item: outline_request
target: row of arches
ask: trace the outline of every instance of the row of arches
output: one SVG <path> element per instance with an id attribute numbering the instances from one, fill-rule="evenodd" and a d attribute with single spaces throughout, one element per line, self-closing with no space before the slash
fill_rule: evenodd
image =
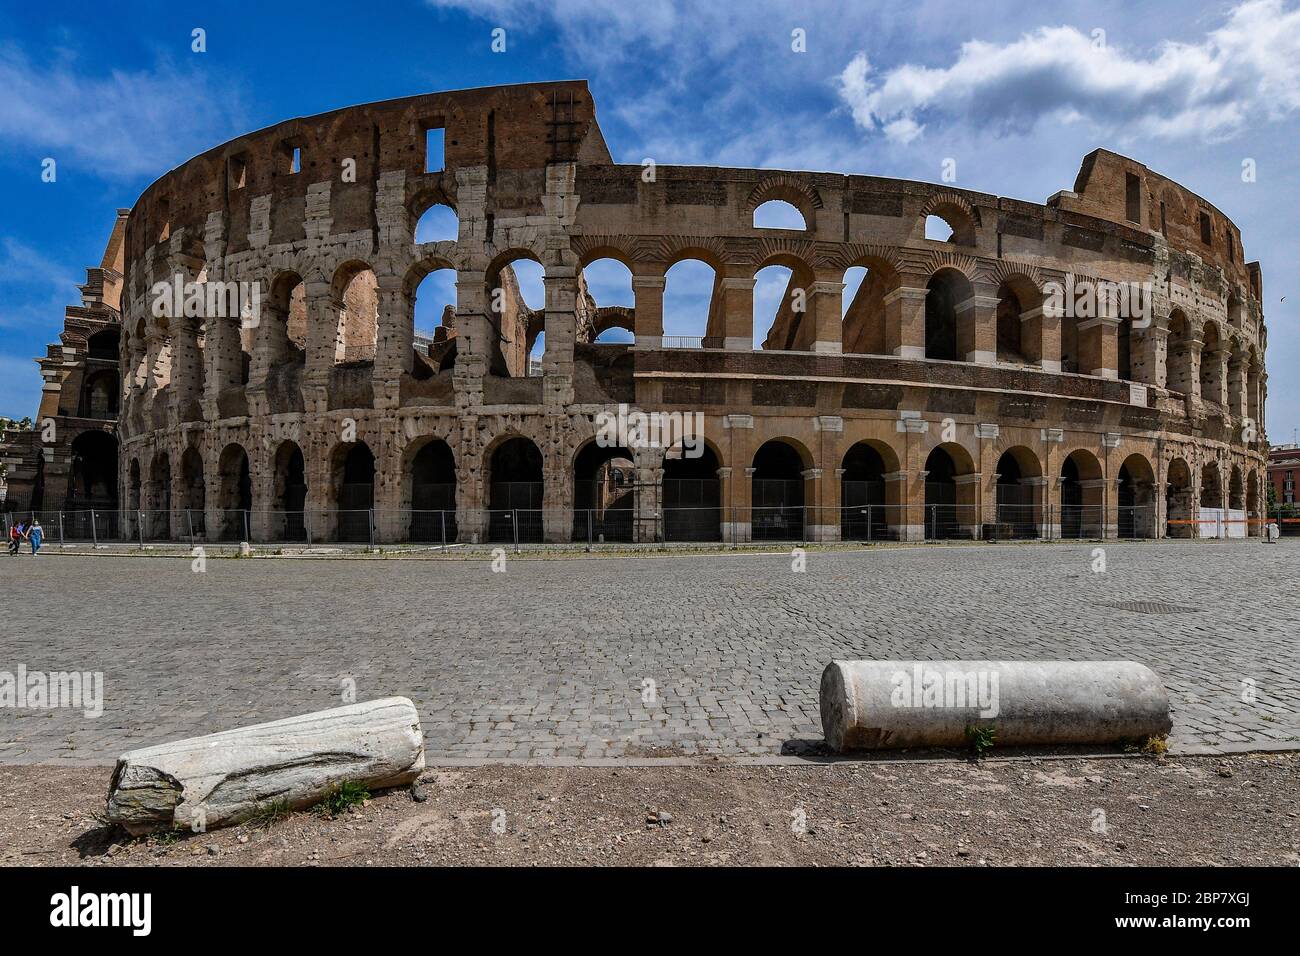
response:
<path id="1" fill-rule="evenodd" d="M 1185 459 L 1175 458 L 1168 467 L 1163 498 L 1153 463 L 1136 451 L 1120 460 L 1112 482 L 1097 454 L 1076 447 L 1049 474 L 1034 449 L 1017 445 L 1001 451 L 994 475 L 981 475 L 969 450 L 956 443 L 939 444 L 928 453 L 917 483 L 901 473 L 897 452 L 881 440 L 858 441 L 840 457 L 831 495 L 807 448 L 794 439 L 774 438 L 761 444 L 744 466 L 744 485 L 710 443 L 695 457 L 669 453 L 657 469 L 646 469 L 631 450 L 588 441 L 579 448 L 562 478 L 548 471 L 538 444 L 523 435 L 507 435 L 484 453 L 481 501 L 468 501 L 454 451 L 446 441 L 431 437 L 415 440 L 400 456 L 398 475 L 381 476 L 373 450 L 363 441 L 336 444 L 319 469 L 312 471 L 299 444 L 287 439 L 276 444 L 256 473 L 244 446 L 234 442 L 222 449 L 209 473 L 197 447 L 186 448 L 176 470 L 166 451 L 128 464 L 127 510 L 146 514 L 144 534 L 157 537 L 204 536 L 220 540 L 453 542 L 461 540 L 536 542 L 555 539 L 556 520 L 549 513 L 548 483 L 564 480 L 568 513 L 561 535 L 568 540 L 672 541 L 865 539 L 1185 537 L 1196 533 L 1196 507 L 1256 513 L 1259 497 L 1259 475 L 1235 464 L 1206 463 L 1195 477 Z M 377 486 L 387 481 L 396 485 L 396 495 L 377 496 Z"/>

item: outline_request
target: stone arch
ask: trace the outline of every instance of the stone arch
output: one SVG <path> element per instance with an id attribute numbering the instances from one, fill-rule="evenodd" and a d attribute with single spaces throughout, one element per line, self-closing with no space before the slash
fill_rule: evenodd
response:
<path id="1" fill-rule="evenodd" d="M 632 541 L 634 534 L 636 499 L 636 466 L 634 453 L 625 447 L 603 446 L 593 437 L 583 442 L 573 455 L 571 465 L 573 480 L 573 540 Z"/>
<path id="2" fill-rule="evenodd" d="M 1042 523 L 1042 492 L 1043 483 L 1042 466 L 1037 454 L 1029 446 L 1015 445 L 1002 450 L 996 466 L 995 491 L 996 524 L 995 537 L 1038 537 Z"/>
<path id="3" fill-rule="evenodd" d="M 272 368 L 290 361 L 304 362 L 307 337 L 307 321 L 306 286 L 300 273 L 293 270 L 285 270 L 276 274 L 271 281 L 267 298 L 255 333 L 250 381 L 264 380 Z"/>
<path id="4" fill-rule="evenodd" d="M 337 321 L 333 352 L 333 363 L 341 365 L 374 362 L 378 336 L 378 279 L 372 267 L 363 261 L 351 259 L 338 266 L 331 281 L 331 294 L 337 314 Z"/>
<path id="5" fill-rule="evenodd" d="M 517 533 L 519 542 L 540 542 L 543 538 L 543 523 L 545 467 L 541 448 L 531 438 L 515 433 L 508 432 L 498 436 L 484 452 L 485 472 L 484 481 L 489 490 L 488 501 L 488 536 L 490 541 L 513 541 Z"/>
<path id="6" fill-rule="evenodd" d="M 422 257 L 413 262 L 403 276 L 402 291 L 404 312 L 411 327 L 414 356 L 411 372 L 418 379 L 428 378 L 437 372 L 454 366 L 456 355 L 457 270 L 452 262 L 443 256 L 433 254 Z"/>
<path id="7" fill-rule="evenodd" d="M 121 391 L 118 370 L 114 368 L 101 368 L 90 372 L 84 381 L 79 402 L 79 417 L 108 420 L 117 419 L 119 412 L 119 404 Z"/>
<path id="8" fill-rule="evenodd" d="M 269 530 L 272 537 L 278 540 L 294 542 L 304 542 L 309 540 L 307 521 L 308 482 L 305 456 L 300 446 L 294 440 L 286 439 L 278 443 L 271 456 L 272 498 L 270 505 Z"/>
<path id="9" fill-rule="evenodd" d="M 1142 453 L 1132 452 L 1121 463 L 1117 478 L 1118 484 L 1117 492 L 1118 512 L 1116 519 L 1119 538 L 1156 538 L 1157 516 L 1155 472 L 1151 463 Z"/>
<path id="10" fill-rule="evenodd" d="M 751 463 L 751 535 L 754 540 L 803 540 L 805 531 L 805 471 L 812 467 L 812 458 L 806 447 L 795 439 L 780 437 L 767 440 L 756 451 Z"/>
<path id="11" fill-rule="evenodd" d="M 1258 536 L 1262 534 L 1262 529 L 1264 516 L 1261 512 L 1260 484 L 1259 473 L 1255 468 L 1248 467 L 1246 477 L 1247 486 L 1245 507 L 1247 520 L 1247 532 L 1249 536 Z"/>
<path id="12" fill-rule="evenodd" d="M 895 262 L 878 254 L 867 252 L 858 252 L 850 258 L 837 262 L 836 269 L 842 267 L 842 280 L 846 286 L 842 304 L 842 351 L 847 354 L 886 354 L 886 298 L 901 285 L 901 277 Z M 861 271 L 860 277 L 852 274 Z"/>
<path id="13" fill-rule="evenodd" d="M 413 439 L 404 450 L 401 459 L 401 512 L 410 516 L 403 534 L 407 540 L 419 542 L 454 542 L 458 539 L 457 508 L 458 485 L 456 456 L 449 442 L 441 436 L 425 435 Z"/>
<path id="14" fill-rule="evenodd" d="M 812 287 L 815 280 L 814 271 L 804 258 L 789 252 L 775 252 L 760 260 L 755 270 L 755 288 L 753 310 L 753 327 L 757 329 L 767 325 L 767 332 L 761 347 L 765 350 L 790 351 L 806 343 L 813 318 L 811 314 L 812 302 Z M 774 316 L 769 312 L 759 287 L 764 283 L 763 272 L 768 271 L 768 278 L 774 278 L 773 269 L 786 270 L 785 287 L 780 296 Z M 760 309 L 765 316 L 760 318 Z"/>
<path id="15" fill-rule="evenodd" d="M 1086 448 L 1076 448 L 1063 458 L 1059 478 L 1059 501 L 1061 534 L 1062 538 L 1102 538 L 1108 517 L 1105 513 L 1105 479 L 1102 463 L 1096 454 Z"/>
<path id="16" fill-rule="evenodd" d="M 936 444 L 928 453 L 924 469 L 923 522 L 924 537 L 933 540 L 975 537 L 979 526 L 977 510 L 978 482 L 973 457 L 968 449 L 955 441 Z"/>
<path id="17" fill-rule="evenodd" d="M 785 230 L 803 232 L 809 230 L 808 219 L 798 207 L 784 200 L 775 198 L 766 200 L 752 211 L 751 224 L 754 229 L 769 230 Z"/>
<path id="18" fill-rule="evenodd" d="M 1221 356 L 1221 349 L 1223 341 L 1218 324 L 1215 320 L 1207 320 L 1202 327 L 1200 353 L 1200 392 L 1202 400 L 1223 405 L 1225 396 L 1223 362 Z"/>
<path id="19" fill-rule="evenodd" d="M 180 479 L 180 487 L 178 491 L 178 506 L 185 514 L 184 529 L 193 537 L 201 537 L 206 535 L 206 482 L 202 452 L 195 445 L 188 445 L 181 456 Z"/>
<path id="20" fill-rule="evenodd" d="M 973 296 L 973 286 L 969 278 L 956 267 L 946 266 L 934 271 L 927 283 L 927 293 L 925 301 L 925 358 L 959 361 L 963 358 L 959 353 L 959 323 L 958 308 Z"/>
<path id="21" fill-rule="evenodd" d="M 1243 472 L 1239 464 L 1233 463 L 1229 474 L 1227 507 L 1234 511 L 1246 512 L 1246 493 Z"/>
<path id="22" fill-rule="evenodd" d="M 496 329 L 490 353 L 490 366 L 493 374 L 510 377 L 525 377 L 529 376 L 530 356 L 537 338 L 544 333 L 545 303 L 530 304 L 525 298 L 515 268 L 516 263 L 527 260 L 541 267 L 545 281 L 545 263 L 539 254 L 526 247 L 512 247 L 495 256 L 485 273 L 489 325 Z"/>
<path id="23" fill-rule="evenodd" d="M 157 449 L 154 454 L 149 471 L 150 506 L 146 513 L 145 534 L 149 537 L 161 540 L 171 539 L 172 533 L 171 521 L 172 503 L 172 475 L 170 454 L 164 449 Z"/>
<path id="24" fill-rule="evenodd" d="M 689 457 L 684 452 L 677 457 L 665 455 L 662 465 L 661 494 L 663 518 L 663 536 L 666 541 L 722 541 L 722 478 L 723 460 L 718 447 L 710 440 L 705 438 L 696 457 Z"/>
<path id="25" fill-rule="evenodd" d="M 944 221 L 952 231 L 952 235 L 947 241 L 952 244 L 964 246 L 976 246 L 977 236 L 978 214 L 972 205 L 963 197 L 955 193 L 941 193 L 933 196 L 923 206 L 918 222 L 916 238 L 924 238 L 926 220 L 932 216 Z"/>
<path id="26" fill-rule="evenodd" d="M 249 457 L 244 446 L 236 441 L 225 446 L 218 458 L 218 493 L 216 501 L 217 533 L 219 540 L 246 540 L 249 533 L 250 515 L 253 505 L 252 483 Z"/>
<path id="27" fill-rule="evenodd" d="M 352 442 L 338 442 L 329 455 L 329 500 L 335 508 L 327 520 L 333 525 L 335 539 L 345 542 L 370 543 L 372 531 L 372 513 L 375 506 L 375 487 L 377 475 L 376 457 L 366 441 L 359 440 Z"/>
<path id="28" fill-rule="evenodd" d="M 691 250 L 667 263 L 664 274 L 663 305 L 663 324 L 666 346 L 704 347 L 722 347 L 725 337 L 724 317 L 721 313 L 723 304 L 720 286 L 723 275 L 722 267 L 714 258 L 704 259 Z M 681 313 L 689 311 L 689 321 L 684 321 Z M 707 298 L 702 292 L 704 285 L 708 286 Z M 712 274 L 705 276 L 705 268 Z"/>
<path id="29" fill-rule="evenodd" d="M 997 361 L 1015 364 L 1041 365 L 1041 340 L 1031 335 L 1027 322 L 1037 312 L 1041 313 L 1044 297 L 1040 287 L 1028 276 L 1022 272 L 1011 272 L 999 277 L 997 288 L 996 341 Z"/>
<path id="30" fill-rule="evenodd" d="M 879 439 L 862 439 L 848 448 L 840 462 L 840 523 L 841 539 L 882 540 L 897 537 L 898 515 L 902 505 L 900 482 L 888 480 L 884 477 L 899 471 L 899 458 L 894 449 Z"/>
<path id="31" fill-rule="evenodd" d="M 811 185 L 795 177 L 786 175 L 768 176 L 756 185 L 747 196 L 744 211 L 752 215 L 761 205 L 774 200 L 787 203 L 795 208 L 802 216 L 808 229 L 815 221 L 815 211 L 823 207 L 823 200 L 818 191 Z"/>
<path id="32" fill-rule="evenodd" d="M 1220 509 L 1224 508 L 1222 475 L 1217 459 L 1209 458 L 1202 465 L 1200 477 L 1200 492 L 1199 497 L 1201 509 Z"/>
<path id="33" fill-rule="evenodd" d="M 413 240 L 416 245 L 424 245 L 438 243 L 457 242 L 459 237 L 459 218 L 455 209 L 449 202 L 431 202 L 416 218 L 413 234 Z"/>

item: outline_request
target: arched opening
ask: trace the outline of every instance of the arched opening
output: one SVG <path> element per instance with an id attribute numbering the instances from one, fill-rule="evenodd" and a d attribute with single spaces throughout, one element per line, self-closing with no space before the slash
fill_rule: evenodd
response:
<path id="1" fill-rule="evenodd" d="M 1122 538 L 1154 538 L 1157 522 L 1154 471 L 1149 461 L 1140 454 L 1133 453 L 1122 462 L 1118 477 L 1118 535 Z"/>
<path id="2" fill-rule="evenodd" d="M 633 541 L 636 488 L 634 459 L 631 451 L 620 447 L 602 447 L 594 440 L 584 445 L 575 458 L 574 469 L 573 522 L 572 536 L 574 541 Z"/>
<path id="3" fill-rule="evenodd" d="M 65 507 L 64 536 L 89 539 L 93 536 L 91 531 L 92 511 L 96 513 L 97 532 L 107 538 L 116 538 L 122 530 L 117 522 L 118 496 L 118 441 L 112 434 L 100 431 L 88 431 L 76 436 L 71 445 L 71 466 Z M 140 509 L 141 480 L 139 462 L 133 458 L 130 468 L 128 507 L 133 515 Z"/>
<path id="4" fill-rule="evenodd" d="M 421 215 L 416 224 L 414 240 L 417 244 L 446 241 L 458 241 L 459 221 L 456 212 L 449 206 L 441 204 L 434 204 Z"/>
<path id="5" fill-rule="evenodd" d="M 204 472 L 202 457 L 197 448 L 190 446 L 182 453 L 181 466 L 181 479 L 182 485 L 179 491 L 179 506 L 184 512 L 184 523 L 182 529 L 192 538 L 204 537 L 206 533 L 206 494 Z"/>
<path id="6" fill-rule="evenodd" d="M 171 518 L 172 502 L 171 473 L 170 458 L 164 451 L 155 455 L 150 470 L 150 483 L 152 495 L 152 507 L 145 516 L 145 536 L 157 540 L 169 540 L 172 536 Z"/>
<path id="7" fill-rule="evenodd" d="M 1023 304 L 1011 284 L 1004 281 L 998 289 L 998 303 L 996 315 L 997 327 L 997 361 L 1014 364 L 1029 364 L 1022 343 L 1022 316 L 1025 310 Z"/>
<path id="8" fill-rule="evenodd" d="M 523 542 L 539 542 L 543 540 L 544 475 L 542 455 L 536 444 L 526 437 L 512 437 L 501 443 L 491 454 L 489 470 L 489 540 L 501 542 L 517 540 Z"/>
<path id="9" fill-rule="evenodd" d="M 884 454 L 870 442 L 862 441 L 853 445 L 844 456 L 841 465 L 841 540 L 887 540 L 895 537 L 896 519 L 891 525 L 891 509 L 884 476 L 897 469 L 892 463 L 895 457 L 890 453 L 891 462 L 887 463 Z"/>
<path id="10" fill-rule="evenodd" d="M 1104 481 L 1100 461 L 1090 452 L 1079 448 L 1064 460 L 1060 474 L 1060 507 L 1061 537 L 1066 538 L 1102 538 L 1105 520 L 1104 507 Z"/>
<path id="11" fill-rule="evenodd" d="M 687 258 L 674 263 L 666 272 L 663 299 L 664 346 L 684 348 L 722 347 L 724 343 L 720 324 L 712 320 L 717 280 L 715 270 L 702 260 Z M 720 334 L 711 335 L 710 328 Z"/>
<path id="12" fill-rule="evenodd" d="M 965 276 L 953 269 L 943 269 L 933 275 L 927 284 L 927 294 L 925 302 L 925 356 L 930 359 L 961 360 L 958 345 L 958 307 L 967 301 L 971 294 L 970 282 Z"/>
<path id="13" fill-rule="evenodd" d="M 1240 466 L 1234 464 L 1229 475 L 1226 524 L 1225 535 L 1230 538 L 1243 538 L 1247 536 L 1247 507 L 1245 481 Z"/>
<path id="14" fill-rule="evenodd" d="M 1166 491 L 1166 536 L 1172 538 L 1189 538 L 1193 536 L 1192 498 L 1193 494 L 1190 466 L 1182 458 L 1174 458 L 1169 464 L 1167 472 Z"/>
<path id="15" fill-rule="evenodd" d="M 604 344 L 628 344 L 634 342 L 633 311 L 635 302 L 631 271 L 623 262 L 612 258 L 602 258 L 591 261 L 582 268 L 579 275 L 579 296 L 583 318 L 590 317 L 592 342 Z M 580 321 L 580 332 L 584 332 L 585 322 Z"/>
<path id="16" fill-rule="evenodd" d="M 796 206 L 783 200 L 771 199 L 757 206 L 753 212 L 752 225 L 756 228 L 806 231 L 807 227 L 804 216 Z"/>
<path id="17" fill-rule="evenodd" d="M 223 450 L 219 459 L 219 472 L 220 482 L 217 506 L 220 525 L 218 533 L 220 540 L 247 540 L 251 520 L 252 496 L 251 472 L 247 453 L 241 445 L 233 442 Z"/>
<path id="18" fill-rule="evenodd" d="M 1262 367 L 1258 354 L 1252 345 L 1248 353 L 1246 376 L 1246 415 L 1254 423 L 1257 433 L 1262 430 L 1263 424 L 1260 419 L 1261 414 L 1260 391 L 1260 375 Z"/>
<path id="19" fill-rule="evenodd" d="M 308 541 L 306 512 L 307 486 L 304 455 L 296 442 L 285 440 L 277 447 L 274 460 L 273 512 L 271 516 L 271 533 L 284 541 L 299 542 Z"/>
<path id="20" fill-rule="evenodd" d="M 444 439 L 430 439 L 422 444 L 409 459 L 408 470 L 410 489 L 410 518 L 407 532 L 411 542 L 456 542 L 458 535 L 456 508 L 456 463 L 451 447 Z"/>
<path id="21" fill-rule="evenodd" d="M 804 537 L 804 472 L 807 467 L 799 451 L 787 442 L 779 439 L 766 442 L 758 450 L 753 460 L 752 493 L 752 540 L 771 540 L 802 541 Z"/>
<path id="22" fill-rule="evenodd" d="M 1041 468 L 1037 457 L 1032 450 L 1024 446 L 1016 446 L 1004 452 L 1000 457 L 997 465 L 995 493 L 996 516 L 993 528 L 985 528 L 985 537 L 992 539 L 1032 539 L 1041 536 L 1042 519 L 1041 498 L 1043 483 Z"/>
<path id="23" fill-rule="evenodd" d="M 254 334 L 255 344 L 250 380 L 266 380 L 277 368 L 290 363 L 305 364 L 307 317 L 305 285 L 300 275 L 291 271 L 278 274 L 271 284 L 269 296 Z"/>
<path id="24" fill-rule="evenodd" d="M 810 314 L 813 277 L 811 270 L 796 259 L 783 259 L 756 271 L 752 314 L 755 337 L 763 330 L 763 339 L 758 346 L 765 350 L 809 350 L 816 331 L 812 328 L 813 320 Z"/>
<path id="25" fill-rule="evenodd" d="M 925 539 L 938 540 L 961 538 L 973 538 L 978 527 L 977 511 L 974 499 L 978 489 L 974 476 L 973 462 L 968 452 L 959 445 L 949 443 L 934 448 L 926 458 L 924 486 L 923 532 Z"/>
<path id="26" fill-rule="evenodd" d="M 528 253 L 507 253 L 487 274 L 488 305 L 496 339 L 492 353 L 491 374 L 510 377 L 526 377 L 540 371 L 544 348 L 545 304 L 545 274 L 541 263 Z"/>
<path id="27" fill-rule="evenodd" d="M 374 503 L 375 457 L 364 440 L 338 446 L 332 457 L 332 474 L 337 504 L 337 540 L 344 542 L 370 542 L 372 538 L 372 511 Z"/>
<path id="28" fill-rule="evenodd" d="M 1223 508 L 1222 491 L 1222 481 L 1218 463 L 1212 460 L 1204 465 L 1201 473 L 1200 496 L 1200 504 L 1202 509 L 1219 509 Z"/>
<path id="29" fill-rule="evenodd" d="M 718 474 L 719 462 L 714 450 L 706 444 L 699 444 L 700 454 L 696 457 L 666 457 L 663 464 L 662 492 L 663 514 L 663 536 L 666 541 L 721 541 L 721 481 Z"/>
<path id="30" fill-rule="evenodd" d="M 334 278 L 333 293 L 338 316 L 333 361 L 338 365 L 348 365 L 375 361 L 378 332 L 378 291 L 377 278 L 371 267 L 359 262 L 349 262 L 340 267 Z"/>
<path id="31" fill-rule="evenodd" d="M 451 342 L 455 337 L 455 313 L 457 297 L 457 271 L 449 267 L 439 267 L 429 270 L 413 289 L 414 352 L 422 359 L 427 359 L 427 365 L 422 371 L 418 364 L 414 373 L 418 379 L 454 366 L 456 352 Z"/>
<path id="32" fill-rule="evenodd" d="M 116 369 L 101 369 L 90 374 L 85 381 L 79 406 L 79 417 L 103 420 L 114 420 L 118 417 L 120 391 L 119 376 Z"/>

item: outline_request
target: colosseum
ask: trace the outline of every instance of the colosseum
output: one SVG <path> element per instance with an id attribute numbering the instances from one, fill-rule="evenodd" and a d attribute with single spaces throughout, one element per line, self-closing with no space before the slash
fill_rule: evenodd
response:
<path id="1" fill-rule="evenodd" d="M 1258 533 L 1264 506 L 1264 330 L 1259 263 L 1246 263 L 1239 229 L 1209 202 L 1129 158 L 1100 149 L 1084 157 L 1074 185 L 1039 204 L 942 185 L 858 175 L 613 163 L 586 83 L 574 80 L 422 95 L 292 120 L 246 135 L 185 162 L 148 187 L 125 220 L 116 493 L 125 537 L 265 541 L 793 541 L 1230 536 Z M 664 302 L 677 264 L 689 258 L 713 270 L 712 294 L 696 338 L 664 335 Z M 702 441 L 598 440 L 611 414 L 702 422 Z M 231 309 L 158 307 L 171 283 L 245 283 L 258 308 Z M 453 269 L 455 295 L 431 333 L 416 334 L 415 303 L 423 279 Z M 600 260 L 616 260 L 629 272 L 632 306 L 596 302 L 583 273 Z M 1145 290 L 1144 317 L 1104 296 L 1090 313 L 1052 291 L 1088 287 Z M 775 314 L 755 320 L 756 273 L 776 265 L 789 278 Z M 529 308 L 515 273 L 520 259 L 541 265 L 545 306 Z M 417 225 L 429 214 L 455 218 L 448 238 L 417 242 Z M 772 201 L 798 210 L 783 228 L 755 225 Z M 926 237 L 936 219 L 950 235 Z"/>

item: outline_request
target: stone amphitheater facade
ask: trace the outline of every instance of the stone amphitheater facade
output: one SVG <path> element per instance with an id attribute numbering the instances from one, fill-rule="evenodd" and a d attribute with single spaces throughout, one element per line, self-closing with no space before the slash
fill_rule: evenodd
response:
<path id="1" fill-rule="evenodd" d="M 1101 149 L 1086 156 L 1073 188 L 1038 204 L 936 184 L 856 175 L 613 163 L 586 82 L 559 82 L 423 95 L 286 121 L 200 154 L 152 183 L 130 212 L 125 238 L 119 491 L 124 515 L 142 514 L 152 536 L 204 536 L 330 540 L 353 533 L 343 516 L 369 508 L 376 542 L 428 537 L 411 512 L 440 512 L 439 532 L 470 543 L 519 533 L 553 542 L 585 535 L 581 513 L 621 500 L 624 511 L 604 529 L 634 538 L 796 539 L 982 537 L 1029 525 L 1032 536 L 1196 535 L 1202 507 L 1255 518 L 1264 512 L 1264 328 L 1259 264 L 1245 262 L 1239 229 L 1211 204 L 1135 161 Z M 602 415 L 623 404 L 633 411 L 701 413 L 705 448 L 697 459 L 648 444 L 610 449 L 595 440 Z M 665 274 L 682 259 L 702 260 L 716 274 L 702 338 L 685 344 L 663 335 Z M 157 287 L 179 276 L 193 282 L 242 282 L 259 291 L 254 317 L 159 314 Z M 1149 289 L 1150 323 L 1106 309 L 1092 317 L 1064 314 L 1049 288 L 1101 280 Z M 412 305 L 419 282 L 434 269 L 455 269 L 455 300 L 432 339 L 416 337 Z M 790 270 L 785 295 L 760 348 L 754 348 L 754 275 L 771 264 Z M 583 269 L 612 258 L 631 271 L 633 307 L 602 306 L 588 293 Z M 525 258 L 544 267 L 545 306 L 528 309 L 510 265 Z M 415 224 L 435 205 L 455 211 L 456 238 L 417 243 Z M 773 199 L 796 207 L 805 229 L 756 228 L 754 210 Z M 847 271 L 867 269 L 852 302 L 842 301 Z M 441 164 L 425 154 L 430 129 L 443 131 Z M 925 238 L 929 216 L 952 228 L 947 241 Z M 540 373 L 528 363 L 534 341 L 545 333 Z M 632 342 L 596 341 L 611 327 L 627 329 Z M 616 494 L 590 492 L 587 481 L 617 481 Z"/>

